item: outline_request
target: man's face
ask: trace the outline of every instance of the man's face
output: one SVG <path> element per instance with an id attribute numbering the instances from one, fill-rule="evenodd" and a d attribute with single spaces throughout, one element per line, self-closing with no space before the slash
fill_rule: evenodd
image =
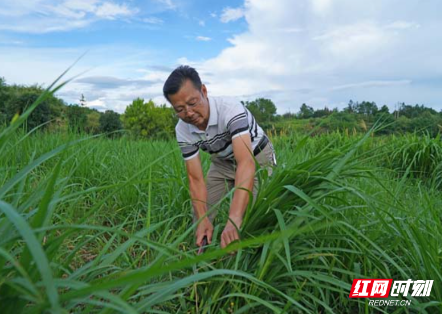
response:
<path id="1" fill-rule="evenodd" d="M 194 125 L 201 130 L 205 130 L 207 126 L 209 118 L 209 105 L 207 97 L 207 90 L 204 84 L 202 85 L 201 90 L 196 89 L 190 80 L 186 80 L 176 94 L 169 95 L 169 99 L 178 117 L 185 122 Z"/>

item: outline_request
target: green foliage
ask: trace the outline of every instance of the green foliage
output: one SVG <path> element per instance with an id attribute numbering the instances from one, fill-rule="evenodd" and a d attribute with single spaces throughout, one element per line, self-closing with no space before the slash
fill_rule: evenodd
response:
<path id="1" fill-rule="evenodd" d="M 384 105 L 383 105 L 379 111 L 378 112 L 378 113 L 383 114 L 389 114 L 389 110 L 388 106 Z"/>
<path id="2" fill-rule="evenodd" d="M 338 114 L 337 108 L 331 110 L 326 106 L 322 109 L 315 110 L 303 103 L 298 114 L 286 113 L 280 116 L 276 114 L 276 105 L 269 99 L 259 98 L 250 102 L 242 102 L 252 113 L 262 128 L 269 133 L 285 134 L 293 132 L 308 132 L 320 125 L 316 133 L 344 130 L 359 132 L 364 132 L 380 119 L 384 122 L 385 127 L 377 131 L 376 135 L 414 133 L 429 134 L 434 137 L 442 131 L 442 114 L 422 105 L 407 105 L 403 102 L 397 111 L 390 114 L 388 108 L 385 104 L 379 109 L 375 103 L 367 101 L 357 102 L 350 100 L 347 106 Z M 44 124 L 42 128 L 51 131 L 68 132 L 68 130 L 79 133 L 84 132 L 91 134 L 96 134 L 100 132 L 100 118 L 102 114 L 95 110 L 85 107 L 86 99 L 82 93 L 79 105 L 67 105 L 61 100 L 50 94 L 45 100 L 29 117 L 26 124 L 28 129 Z M 163 139 L 174 138 L 174 127 L 178 119 L 173 115 L 173 111 L 165 106 L 155 106 L 151 100 L 145 104 L 144 100 L 136 99 L 122 118 L 123 123 L 129 134 L 136 138 Z M 0 126 L 9 124 L 14 116 L 25 110 L 43 91 L 42 87 L 36 86 L 7 85 L 5 79 L 0 77 Z M 116 119 L 109 129 L 116 130 L 120 128 Z M 298 124 L 299 120 L 303 120 L 302 125 Z"/>
<path id="3" fill-rule="evenodd" d="M 412 120 L 412 132 L 416 131 L 422 133 L 428 133 L 432 135 L 433 136 L 437 136 L 435 135 L 439 134 L 440 127 L 438 127 L 442 125 L 442 116 L 432 113 L 429 111 L 425 111 L 420 115 Z"/>
<path id="4" fill-rule="evenodd" d="M 7 117 L 5 113 L 0 110 L 0 126 L 3 126 L 7 124 Z"/>
<path id="5" fill-rule="evenodd" d="M 375 102 L 372 102 L 364 101 L 360 103 L 356 102 L 356 103 L 354 106 L 354 110 L 359 114 L 367 116 L 372 116 L 376 115 L 379 110 Z"/>
<path id="6" fill-rule="evenodd" d="M 364 121 L 372 123 L 377 120 L 375 118 L 380 114 L 384 115 L 388 114 L 388 107 L 383 105 L 381 114 L 375 102 L 364 101 L 360 103 L 358 102 L 354 102 L 350 100 L 346 108 L 342 111 L 348 114 L 360 115 L 359 116 L 360 119 L 364 119 Z"/>
<path id="7" fill-rule="evenodd" d="M 33 104 L 44 91 L 41 87 L 35 85 L 29 87 L 17 85 L 7 86 L 4 79 L 0 78 L 0 125 L 9 123 L 13 118 L 14 116 L 22 114 L 29 106 Z M 26 124 L 27 128 L 31 129 L 43 124 L 42 128 L 48 128 L 48 121 L 53 121 L 61 116 L 63 106 L 63 102 L 51 94 L 36 108 L 28 118 Z"/>
<path id="8" fill-rule="evenodd" d="M 404 103 L 402 103 L 399 109 L 397 114 L 400 116 L 404 116 L 410 119 L 419 117 L 420 116 L 425 113 L 428 113 L 432 115 L 437 115 L 437 113 L 434 109 L 425 107 L 424 105 L 420 105 L 416 104 L 415 106 L 407 105 Z"/>
<path id="9" fill-rule="evenodd" d="M 5 82 L 4 78 L 0 77 L 0 118 L 2 115 L 6 116 L 6 103 L 8 102 L 9 98 L 9 94 L 8 89 Z"/>
<path id="10" fill-rule="evenodd" d="M 378 135 L 382 135 L 391 134 L 395 132 L 395 128 L 397 123 L 393 115 L 388 113 L 388 107 L 384 106 L 383 106 L 380 111 L 377 112 L 377 113 L 372 120 L 375 121 L 380 121 L 382 122 L 384 127 L 382 129 L 378 130 L 376 134 Z"/>
<path id="11" fill-rule="evenodd" d="M 226 219 L 221 212 L 218 217 L 213 242 L 201 257 L 195 254 L 190 203 L 184 163 L 175 142 L 133 141 L 126 138 L 110 140 L 105 137 L 90 139 L 69 132 L 70 144 L 63 134 L 40 134 L 32 137 L 8 130 L 9 138 L 0 136 L 0 161 L 0 232 L 3 236 L 0 243 L 0 305 L 5 313 L 192 313 L 382 313 L 386 308 L 367 307 L 365 301 L 347 298 L 353 278 L 435 279 L 430 297 L 412 298 L 412 306 L 395 308 L 395 313 L 438 313 L 442 308 L 442 262 L 440 248 L 442 229 L 440 217 L 441 200 L 438 192 L 409 182 L 401 183 L 389 176 L 389 172 L 374 165 L 383 156 L 370 146 L 370 133 L 351 139 L 340 134 L 322 135 L 313 139 L 301 136 L 274 138 L 279 164 L 271 178 L 259 169 L 261 183 L 255 205 L 248 209 L 241 232 L 242 241 L 221 251 L 218 240 Z M 203 168 L 207 171 L 209 158 L 202 153 Z M 222 201 L 229 201 L 231 194 Z M 236 255 L 228 254 L 235 249 Z"/>
<path id="12" fill-rule="evenodd" d="M 157 107 L 151 99 L 147 102 L 139 98 L 133 101 L 132 104 L 127 107 L 122 117 L 124 128 L 130 132 L 130 134 L 136 138 L 147 138 L 162 139 L 174 137 L 174 128 L 177 121 L 172 109 L 167 107 L 164 105 Z"/>
<path id="13" fill-rule="evenodd" d="M 99 127 L 101 132 L 106 133 L 112 133 L 111 136 L 116 136 L 122 134 L 120 133 L 114 133 L 122 129 L 122 125 L 121 121 L 120 116 L 119 114 L 111 110 L 106 110 L 105 113 L 100 116 L 99 121 Z"/>
<path id="14" fill-rule="evenodd" d="M 8 117 L 7 105 L 11 96 L 10 90 L 7 86 L 4 78 L 0 77 L 0 126 L 1 126 L 8 123 L 9 122 Z"/>
<path id="15" fill-rule="evenodd" d="M 275 117 L 277 109 L 274 103 L 269 99 L 259 98 L 251 102 L 247 101 L 242 103 L 252 114 L 255 118 L 258 123 L 266 123 L 273 121 Z"/>
<path id="16" fill-rule="evenodd" d="M 298 118 L 303 119 L 307 119 L 312 118 L 314 114 L 314 110 L 312 107 L 308 106 L 304 103 L 303 103 L 300 108 L 300 110 L 298 114 Z"/>
<path id="17" fill-rule="evenodd" d="M 5 82 L 5 81 L 1 76 L 0 78 L 0 127 L 6 124 L 7 124 L 7 117 L 6 104 L 8 100 L 8 95 L 7 88 Z"/>
<path id="18" fill-rule="evenodd" d="M 85 127 L 85 131 L 90 134 L 98 134 L 100 131 L 100 118 L 102 115 L 97 111 L 93 111 L 87 114 L 87 119 Z"/>
<path id="19" fill-rule="evenodd" d="M 87 122 L 87 117 L 89 109 L 75 104 L 71 105 L 70 105 L 65 108 L 66 115 L 68 122 L 69 128 L 71 131 L 79 133 L 85 131 L 86 126 Z"/>
<path id="20" fill-rule="evenodd" d="M 317 118 L 327 117 L 333 113 L 334 112 L 327 107 L 324 107 L 324 109 L 321 109 L 315 110 L 312 116 L 312 117 Z M 310 115 L 308 112 L 307 115 Z"/>
<path id="21" fill-rule="evenodd" d="M 287 112 L 285 113 L 281 116 L 282 120 L 292 120 L 296 118 L 296 114 L 291 112 Z"/>
<path id="22" fill-rule="evenodd" d="M 430 113 L 430 111 L 424 111 L 423 113 L 413 118 L 410 118 L 405 115 L 401 116 L 396 120 L 392 127 L 396 132 L 405 133 L 413 133 L 415 132 L 423 134 L 430 134 L 431 136 L 435 136 L 440 133 L 440 131 L 442 124 L 442 117 L 439 115 Z"/>
<path id="23" fill-rule="evenodd" d="M 21 93 L 10 99 L 6 106 L 6 110 L 8 115 L 7 120 L 11 121 L 15 115 L 20 115 L 36 101 L 39 96 L 39 93 L 31 91 L 27 91 Z M 26 121 L 26 125 L 29 130 L 34 128 L 40 125 L 45 124 L 50 121 L 50 107 L 47 101 L 40 104 L 32 113 Z"/>
<path id="24" fill-rule="evenodd" d="M 334 131 L 346 131 L 344 130 L 351 131 L 362 131 L 364 127 L 362 126 L 360 121 L 357 116 L 348 112 L 338 112 L 334 113 L 327 118 L 323 120 L 316 120 L 315 123 L 324 129 Z"/>
<path id="25" fill-rule="evenodd" d="M 350 100 L 346 108 L 343 109 L 344 112 L 353 113 L 355 113 L 356 112 L 355 107 L 355 102 L 354 104 L 353 100 Z"/>
<path id="26" fill-rule="evenodd" d="M 346 108 L 339 112 L 336 108 L 331 111 L 327 108 L 316 110 L 304 104 L 296 117 L 306 120 L 304 132 L 310 132 L 313 128 L 317 128 L 315 134 L 325 132 L 341 131 L 346 130 L 356 132 L 364 132 L 370 128 L 376 121 L 382 121 L 384 127 L 376 131 L 376 135 L 397 134 L 411 133 L 416 132 L 422 134 L 429 134 L 434 137 L 438 135 L 442 130 L 442 115 L 438 113 L 433 109 L 417 105 L 413 106 L 402 104 L 399 110 L 390 115 L 388 106 L 384 105 L 379 109 L 375 103 L 364 101 L 360 103 L 350 100 Z M 284 133 L 294 128 L 289 125 L 294 123 L 294 115 L 289 113 L 283 115 L 270 124 L 266 125 L 266 131 L 271 132 L 275 131 Z"/>
<path id="27" fill-rule="evenodd" d="M 434 187 L 438 189 L 442 188 L 442 143 L 440 134 L 433 138 L 428 133 L 423 135 L 413 134 L 409 134 L 401 137 L 395 138 L 391 145 L 391 152 L 387 154 L 389 167 L 393 168 L 400 175 L 405 175 L 406 177 L 419 178 L 434 185 Z"/>

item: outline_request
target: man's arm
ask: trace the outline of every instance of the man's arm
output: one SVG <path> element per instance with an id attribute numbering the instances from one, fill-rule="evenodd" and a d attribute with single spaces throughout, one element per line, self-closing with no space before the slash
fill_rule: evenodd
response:
<path id="1" fill-rule="evenodd" d="M 207 190 L 205 182 L 201 165 L 200 157 L 199 155 L 195 157 L 186 161 L 186 166 L 189 183 L 190 194 L 196 219 L 199 219 L 206 214 L 207 210 Z M 207 236 L 208 243 L 210 244 L 212 239 L 213 230 L 213 226 L 207 216 L 199 223 L 196 232 L 196 244 L 201 247 L 204 236 Z"/>
<path id="2" fill-rule="evenodd" d="M 221 247 L 223 248 L 233 241 L 235 240 L 239 240 L 239 235 L 236 228 L 239 229 L 242 223 L 243 217 L 249 201 L 249 191 L 252 193 L 253 189 L 255 170 L 255 162 L 253 157 L 251 139 L 249 133 L 235 137 L 232 141 L 233 152 L 236 160 L 237 166 L 235 177 L 235 192 L 230 206 L 229 219 L 221 236 Z"/>

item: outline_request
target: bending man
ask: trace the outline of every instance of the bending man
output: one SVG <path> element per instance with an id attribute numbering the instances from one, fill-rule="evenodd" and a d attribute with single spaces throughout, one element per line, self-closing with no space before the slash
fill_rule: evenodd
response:
<path id="1" fill-rule="evenodd" d="M 198 225 L 196 232 L 196 244 L 201 247 L 204 235 L 211 244 L 213 229 L 212 223 L 216 213 L 213 207 L 227 192 L 235 187 L 232 201 L 230 205 L 229 219 L 221 235 L 221 247 L 223 248 L 233 241 L 240 239 L 237 231 L 241 226 L 249 200 L 249 190 L 256 196 L 257 177 L 255 179 L 255 159 L 271 173 L 271 166 L 276 164 L 273 148 L 269 140 L 248 109 L 241 104 L 221 98 L 209 97 L 206 86 L 202 82 L 196 70 L 188 66 L 180 66 L 171 73 L 164 85 L 163 92 L 166 99 L 170 102 L 179 118 L 176 128 L 176 137 L 185 161 L 194 213 L 194 219 L 198 220 L 205 215 Z M 200 149 L 211 154 L 211 165 L 205 182 L 199 154 Z"/>

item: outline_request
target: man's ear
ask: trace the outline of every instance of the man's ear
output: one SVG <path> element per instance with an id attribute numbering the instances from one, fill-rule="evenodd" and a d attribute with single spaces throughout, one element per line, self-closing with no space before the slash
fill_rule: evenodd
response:
<path id="1" fill-rule="evenodd" d="M 203 83 L 201 86 L 201 91 L 204 97 L 207 98 L 207 89 L 205 85 Z"/>

